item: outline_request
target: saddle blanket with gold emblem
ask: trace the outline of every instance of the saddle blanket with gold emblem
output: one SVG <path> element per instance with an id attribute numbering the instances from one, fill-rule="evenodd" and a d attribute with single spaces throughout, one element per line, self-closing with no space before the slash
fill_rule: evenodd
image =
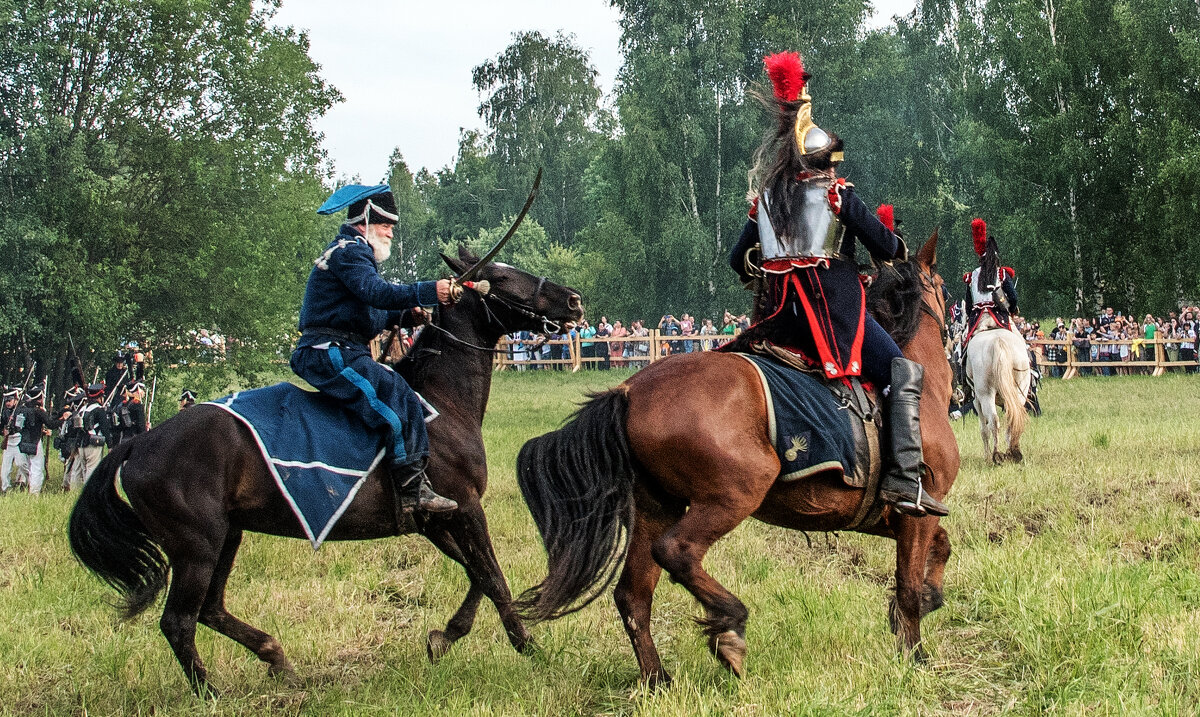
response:
<path id="1" fill-rule="evenodd" d="M 854 476 L 856 455 L 856 443 L 851 421 L 856 420 L 843 402 L 834 395 L 826 384 L 811 375 L 784 365 L 766 356 L 737 353 L 755 367 L 763 384 L 767 407 L 768 430 L 781 464 L 779 480 L 788 481 L 804 478 L 826 471 L 835 471 L 842 476 Z"/>

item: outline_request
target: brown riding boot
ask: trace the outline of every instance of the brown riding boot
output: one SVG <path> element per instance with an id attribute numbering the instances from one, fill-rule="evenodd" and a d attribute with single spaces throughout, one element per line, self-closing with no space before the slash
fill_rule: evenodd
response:
<path id="1" fill-rule="evenodd" d="M 391 480 L 402 512 L 410 513 L 416 510 L 434 513 L 450 512 L 458 509 L 457 502 L 436 493 L 431 487 L 425 470 L 428 459 L 393 466 L 391 470 Z"/>
<path id="2" fill-rule="evenodd" d="M 887 398 L 887 427 L 890 439 L 890 452 L 886 453 L 884 471 L 880 487 L 880 498 L 905 515 L 919 517 L 927 515 L 946 516 L 949 511 L 945 505 L 925 492 L 922 482 L 922 445 L 919 415 L 919 407 L 923 384 L 923 366 L 905 358 L 894 358 L 891 367 L 891 391 Z"/>

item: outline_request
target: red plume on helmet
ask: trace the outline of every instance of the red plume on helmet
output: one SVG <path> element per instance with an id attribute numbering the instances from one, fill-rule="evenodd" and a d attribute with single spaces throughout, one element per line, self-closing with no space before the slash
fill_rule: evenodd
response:
<path id="1" fill-rule="evenodd" d="M 876 214 L 879 220 L 891 231 L 895 232 L 894 213 L 894 209 L 893 205 L 887 204 L 882 204 L 876 209 Z"/>
<path id="2" fill-rule="evenodd" d="M 782 102 L 795 102 L 800 96 L 805 84 L 805 73 L 801 57 L 797 52 L 788 51 L 770 55 L 764 58 L 764 65 L 772 83 L 775 97 Z"/>
<path id="3" fill-rule="evenodd" d="M 986 249 L 987 233 L 986 223 L 980 218 L 974 218 L 971 225 L 975 253 L 982 257 Z"/>

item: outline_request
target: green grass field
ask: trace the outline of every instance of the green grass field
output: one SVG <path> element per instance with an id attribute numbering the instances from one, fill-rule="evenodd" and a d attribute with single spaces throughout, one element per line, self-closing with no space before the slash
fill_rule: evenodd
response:
<path id="1" fill-rule="evenodd" d="M 736 681 L 708 654 L 692 618 L 699 609 L 688 593 L 664 580 L 658 589 L 653 629 L 674 686 L 652 694 L 638 687 L 636 663 L 609 596 L 575 616 L 531 629 L 540 647 L 533 657 L 520 657 L 507 645 L 494 610 L 485 602 L 474 630 L 436 667 L 424 657 L 424 635 L 447 621 L 467 588 L 462 570 L 417 536 L 352 545 L 328 543 L 315 555 L 306 542 L 248 535 L 229 584 L 229 609 L 280 638 L 306 684 L 294 689 L 267 678 L 265 666 L 234 642 L 200 627 L 198 645 L 222 698 L 206 702 L 193 697 L 157 625 L 158 609 L 120 625 L 108 605 L 114 595 L 71 558 L 64 533 L 71 495 L 0 497 L 0 713 L 18 715 L 491 714 L 803 715 L 1198 714 L 1200 705 L 1200 377 L 1168 376 L 1049 381 L 1041 394 L 1046 416 L 1032 422 L 1023 445 L 1026 463 L 994 468 L 984 462 L 975 419 L 957 424 L 964 465 L 949 500 L 954 513 L 945 522 L 955 549 L 946 573 L 946 606 L 923 623 L 931 664 L 920 668 L 897 656 L 885 613 L 895 554 L 892 542 L 853 534 L 806 535 L 748 522 L 713 548 L 706 565 L 749 606 L 747 678 Z M 540 578 L 545 556 L 514 481 L 515 454 L 524 440 L 557 426 L 583 394 L 624 377 L 615 373 L 498 375 L 486 424 L 491 483 L 485 502 L 499 558 L 516 593 Z"/>

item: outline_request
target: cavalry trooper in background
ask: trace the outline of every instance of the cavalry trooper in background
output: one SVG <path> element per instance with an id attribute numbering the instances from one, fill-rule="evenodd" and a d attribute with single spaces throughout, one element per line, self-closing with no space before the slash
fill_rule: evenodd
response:
<path id="1" fill-rule="evenodd" d="M 14 427 L 20 434 L 18 461 L 18 470 L 25 472 L 28 477 L 28 488 L 31 495 L 40 494 L 45 476 L 45 455 L 42 438 L 53 429 L 60 427 L 61 421 L 52 417 L 44 410 L 43 403 L 44 399 L 41 387 L 34 387 L 28 391 L 22 406 L 16 412 L 14 418 Z"/>
<path id="2" fill-rule="evenodd" d="M 358 414 L 369 426 L 389 432 L 385 459 L 400 511 L 442 512 L 457 510 L 457 503 L 433 492 L 426 473 L 429 449 L 422 402 L 405 380 L 389 368 L 374 361 L 367 344 L 386 327 L 400 325 L 402 310 L 451 302 L 452 288 L 449 280 L 396 284 L 382 278 L 378 267 L 390 257 L 393 228 L 398 219 L 395 201 L 387 185 L 370 186 L 350 185 L 335 192 L 317 212 L 328 215 L 348 207 L 348 215 L 337 236 L 317 259 L 308 279 L 299 320 L 302 335 L 289 363 L 298 376 Z"/>
<path id="3" fill-rule="evenodd" d="M 981 218 L 974 218 L 971 226 L 975 253 L 979 256 L 980 266 L 962 277 L 968 288 L 969 304 L 966 344 L 976 331 L 997 328 L 1015 330 L 1011 324 L 1010 316 L 1018 313 L 1015 285 L 1015 270 L 1000 264 L 996 239 L 988 235 L 986 224 Z"/>
<path id="4" fill-rule="evenodd" d="M 193 391 L 189 390 L 184 390 L 181 394 L 179 400 L 179 410 L 181 411 L 195 405 L 196 401 L 196 397 Z"/>
<path id="5" fill-rule="evenodd" d="M 125 442 L 147 431 L 147 423 L 144 402 L 146 391 L 145 384 L 140 381 L 134 381 L 125 385 L 123 390 L 122 401 L 116 411 L 120 421 L 120 434 L 118 442 Z"/>
<path id="6" fill-rule="evenodd" d="M 72 415 L 72 423 L 78 433 L 78 445 L 76 449 L 75 456 L 66 474 L 70 489 L 78 489 L 82 487 L 100 462 L 105 444 L 111 443 L 112 430 L 108 420 L 108 414 L 104 408 L 105 388 L 103 384 L 91 384 L 86 391 L 86 403 Z"/>
<path id="7" fill-rule="evenodd" d="M 762 280 L 765 300 L 756 308 L 756 324 L 749 328 L 747 338 L 780 339 L 802 350 L 828 381 L 861 375 L 881 389 L 884 405 L 886 447 L 879 496 L 898 511 L 911 516 L 947 515 L 948 508 L 925 491 L 922 482 L 922 448 L 919 405 L 923 387 L 923 366 L 904 357 L 892 337 L 865 311 L 865 296 L 855 261 L 855 247 L 860 241 L 875 259 L 907 261 L 908 251 L 903 241 L 871 211 L 857 195 L 853 185 L 835 174 L 844 157 L 842 140 L 814 124 L 808 78 L 798 53 L 782 52 L 763 59 L 775 93 L 771 105 L 776 121 L 756 153 L 751 190 L 756 194 L 747 223 L 730 257 L 731 266 L 747 284 Z"/>
<path id="8" fill-rule="evenodd" d="M 20 388 L 5 387 L 3 395 L 3 408 L 0 414 L 0 425 L 2 429 L 3 447 L 2 470 L 0 474 L 0 493 L 6 493 L 12 486 L 10 482 L 10 474 L 14 465 L 18 464 L 17 459 L 19 452 L 20 433 L 12 426 L 21 395 Z"/>

